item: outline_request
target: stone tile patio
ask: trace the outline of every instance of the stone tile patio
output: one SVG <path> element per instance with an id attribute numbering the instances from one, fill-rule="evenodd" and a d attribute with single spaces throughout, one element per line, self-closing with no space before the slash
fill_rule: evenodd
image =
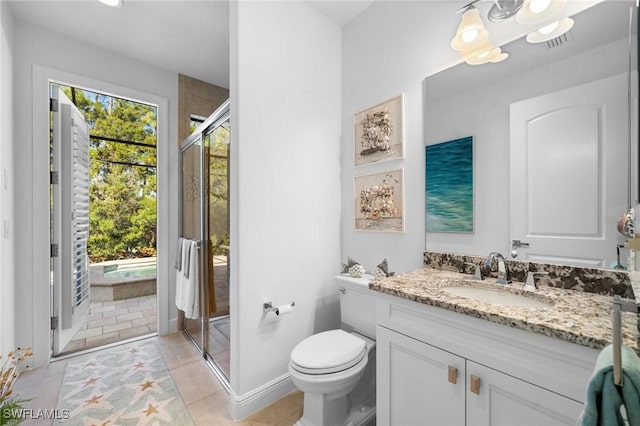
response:
<path id="1" fill-rule="evenodd" d="M 157 332 L 156 295 L 152 295 L 114 301 L 91 302 L 87 321 L 60 354 L 65 354 L 97 347 L 127 339 Z"/>

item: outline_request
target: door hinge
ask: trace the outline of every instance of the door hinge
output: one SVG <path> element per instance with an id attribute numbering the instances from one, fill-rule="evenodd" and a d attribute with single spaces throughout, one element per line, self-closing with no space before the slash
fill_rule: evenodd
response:
<path id="1" fill-rule="evenodd" d="M 51 254 L 51 257 L 58 257 L 59 255 L 59 249 L 58 244 L 51 244 L 50 250 Z"/>
<path id="2" fill-rule="evenodd" d="M 58 329 L 58 317 L 51 317 L 51 330 L 55 330 Z"/>
<path id="3" fill-rule="evenodd" d="M 50 184 L 55 185 L 57 185 L 59 182 L 59 172 L 55 171 L 51 171 L 50 174 Z"/>
<path id="4" fill-rule="evenodd" d="M 59 106 L 59 101 L 56 99 L 50 98 L 50 111 L 54 112 L 58 112 Z"/>

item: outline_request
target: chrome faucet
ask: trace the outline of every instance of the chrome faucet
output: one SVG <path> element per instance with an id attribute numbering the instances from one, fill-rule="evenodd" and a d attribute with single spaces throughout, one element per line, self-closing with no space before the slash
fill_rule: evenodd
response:
<path id="1" fill-rule="evenodd" d="M 513 281 L 510 278 L 510 276 L 507 265 L 503 256 L 503 255 L 497 252 L 491 252 L 488 257 L 484 263 L 484 265 L 489 267 L 491 269 L 492 264 L 494 257 L 497 261 L 498 271 L 498 275 L 496 283 L 503 284 L 509 284 Z"/>

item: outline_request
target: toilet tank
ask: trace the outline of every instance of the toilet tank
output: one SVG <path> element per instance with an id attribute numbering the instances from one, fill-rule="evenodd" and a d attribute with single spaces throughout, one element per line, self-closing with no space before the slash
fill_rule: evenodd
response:
<path id="1" fill-rule="evenodd" d="M 374 276 L 367 274 L 360 278 L 355 278 L 346 274 L 342 274 L 335 277 L 340 297 L 340 306 L 342 329 L 349 331 L 355 331 L 368 337 L 375 340 L 376 336 L 376 292 L 369 289 L 368 283 L 373 280 Z"/>

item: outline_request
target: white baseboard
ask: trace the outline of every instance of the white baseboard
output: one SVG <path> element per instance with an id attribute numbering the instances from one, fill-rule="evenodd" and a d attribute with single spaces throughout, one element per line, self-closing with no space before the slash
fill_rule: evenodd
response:
<path id="1" fill-rule="evenodd" d="M 287 373 L 253 390 L 242 395 L 237 395 L 232 389 L 230 392 L 230 413 L 234 420 L 241 420 L 266 407 L 297 389 L 291 378 L 290 374 Z"/>
<path id="2" fill-rule="evenodd" d="M 177 318 L 173 318 L 175 319 L 171 319 L 168 321 L 167 334 L 170 334 L 175 332 L 178 331 L 178 327 L 177 325 L 178 321 Z"/>

